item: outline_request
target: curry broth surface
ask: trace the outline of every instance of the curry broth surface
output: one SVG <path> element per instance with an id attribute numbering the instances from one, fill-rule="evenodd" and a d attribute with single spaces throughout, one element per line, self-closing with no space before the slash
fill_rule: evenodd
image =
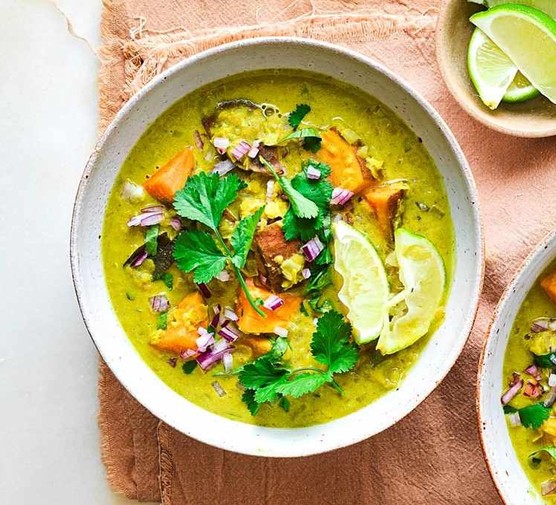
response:
<path id="1" fill-rule="evenodd" d="M 222 371 L 221 364 L 205 373 L 197 367 L 191 375 L 185 375 L 179 365 L 173 369 L 167 362 L 168 355 L 153 348 L 148 342 L 156 328 L 156 315 L 150 310 L 149 297 L 167 291 L 162 281 L 150 282 L 150 277 L 130 276 L 122 266 L 131 253 L 144 242 L 143 230 L 127 227 L 126 221 L 148 203 L 131 204 L 120 197 L 126 179 L 141 185 L 153 171 L 193 142 L 194 130 L 201 130 L 201 118 L 209 114 L 219 101 L 245 97 L 257 103 L 271 103 L 285 113 L 294 109 L 299 102 L 311 105 L 310 121 L 317 125 L 343 124 L 358 133 L 373 157 L 384 161 L 384 179 L 408 179 L 410 187 L 404 203 L 403 226 L 414 232 L 424 235 L 435 244 L 444 259 L 449 287 L 454 255 L 454 240 L 449 205 L 441 177 L 419 139 L 384 105 L 360 91 L 326 77 L 307 73 L 280 71 L 268 71 L 242 75 L 209 85 L 181 99 L 155 121 L 132 149 L 117 178 L 107 206 L 102 241 L 105 275 L 114 309 L 125 331 L 144 360 L 166 384 L 192 402 L 219 415 L 249 423 L 278 427 L 296 427 L 318 424 L 347 415 L 367 405 L 398 385 L 428 340 L 428 335 L 409 348 L 376 363 L 364 358 L 354 370 L 336 377 L 345 393 L 342 397 L 330 387 L 323 387 L 315 394 L 292 400 L 289 413 L 277 406 L 264 406 L 254 418 L 243 404 L 236 377 L 214 376 L 215 372 Z M 309 346 L 314 329 L 313 319 L 300 313 L 291 324 L 288 338 L 293 349 L 292 365 L 301 366 L 311 361 Z M 365 204 L 356 201 L 353 226 L 366 234 L 384 259 L 389 251 L 374 217 Z M 173 265 L 174 289 L 166 293 L 172 305 L 176 305 L 186 293 L 195 289 L 189 275 L 182 275 Z M 221 303 L 234 306 L 235 293 L 213 291 L 213 297 Z M 218 397 L 211 384 L 216 378 L 227 393 L 223 398 Z M 199 156 L 195 159 L 199 168 L 208 170 L 213 166 Z M 430 210 L 422 211 L 416 202 L 426 203 Z M 431 333 L 440 321 L 435 321 Z M 241 346 L 233 356 L 242 352 Z"/>
<path id="2" fill-rule="evenodd" d="M 544 292 L 537 280 L 526 297 L 518 313 L 511 331 L 504 358 L 503 375 L 504 382 L 514 371 L 521 372 L 532 363 L 532 356 L 526 345 L 524 337 L 530 330 L 532 320 L 541 317 L 556 318 L 556 308 Z M 538 468 L 532 468 L 528 462 L 528 456 L 543 445 L 537 442 L 539 431 L 525 428 L 523 426 L 515 427 L 508 426 L 510 438 L 519 461 L 526 474 L 538 493 L 542 482 L 554 478 L 553 466 L 544 460 Z M 521 408 L 532 403 L 519 393 L 511 403 L 515 408 Z M 556 496 L 546 496 L 541 498 L 547 503 L 556 504 Z M 550 272 L 556 270 L 556 261 L 545 272 Z"/>

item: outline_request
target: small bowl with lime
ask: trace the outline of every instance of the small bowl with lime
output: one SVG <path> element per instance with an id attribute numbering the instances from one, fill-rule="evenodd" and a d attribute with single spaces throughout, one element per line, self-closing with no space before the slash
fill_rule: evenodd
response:
<path id="1" fill-rule="evenodd" d="M 556 1 L 551 0 L 488 0 L 446 0 L 443 4 L 438 18 L 436 45 L 437 57 L 442 75 L 451 93 L 461 106 L 473 117 L 489 127 L 506 134 L 522 137 L 546 137 L 556 135 Z"/>

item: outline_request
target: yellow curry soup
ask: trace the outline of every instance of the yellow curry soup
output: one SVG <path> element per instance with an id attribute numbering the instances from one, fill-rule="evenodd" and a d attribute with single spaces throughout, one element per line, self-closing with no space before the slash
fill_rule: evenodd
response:
<path id="1" fill-rule="evenodd" d="M 510 436 L 516 455 L 529 479 L 546 503 L 556 503 L 556 417 L 553 406 L 556 399 L 556 323 L 556 265 L 552 264 L 541 276 L 527 295 L 519 311 L 511 331 L 505 355 L 503 371 L 507 389 L 503 392 L 502 399 Z"/>
<path id="2" fill-rule="evenodd" d="M 129 154 L 115 182 L 106 211 L 102 241 L 105 275 L 112 304 L 124 330 L 148 366 L 170 387 L 190 401 L 214 413 L 244 422 L 277 427 L 307 426 L 342 417 L 365 406 L 399 385 L 442 320 L 454 257 L 454 237 L 448 201 L 441 177 L 420 140 L 383 104 L 353 88 L 320 75 L 269 71 L 238 75 L 199 89 L 176 103 L 150 126 Z M 367 298 L 357 297 L 384 276 L 388 301 L 374 300 L 366 311 Z M 430 305 L 428 315 L 414 315 L 410 293 L 416 289 Z M 437 270 L 437 287 L 426 285 L 426 266 Z M 399 333 L 403 321 L 413 336 Z M 371 332 L 368 316 L 376 313 Z M 340 264 L 341 249 L 349 261 Z M 420 285 L 408 288 L 409 277 Z M 339 235 L 339 222 L 348 234 Z M 401 237 L 409 244 L 401 251 Z"/>

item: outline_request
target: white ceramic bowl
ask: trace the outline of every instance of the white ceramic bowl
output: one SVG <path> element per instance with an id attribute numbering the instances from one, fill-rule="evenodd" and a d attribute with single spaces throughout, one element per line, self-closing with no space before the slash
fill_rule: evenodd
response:
<path id="1" fill-rule="evenodd" d="M 195 56 L 173 67 L 152 81 L 125 105 L 100 140 L 87 166 L 77 194 L 71 234 L 71 263 L 76 291 L 85 323 L 100 353 L 113 372 L 132 395 L 156 416 L 183 433 L 214 446 L 245 454 L 280 457 L 306 456 L 353 444 L 378 433 L 394 424 L 410 412 L 429 395 L 451 368 L 463 348 L 474 320 L 483 274 L 483 251 L 476 190 L 470 169 L 455 139 L 436 111 L 407 85 L 380 65 L 356 53 L 326 43 L 292 38 L 267 38 L 250 40 L 222 46 Z M 100 234 L 108 196 L 116 176 L 129 151 L 149 125 L 172 104 L 196 88 L 238 72 L 271 68 L 304 69 L 327 75 L 351 84 L 376 97 L 393 110 L 419 136 L 441 172 L 448 194 L 456 232 L 456 261 L 452 288 L 447 305 L 445 322 L 432 338 L 419 359 L 399 388 L 357 412 L 329 423 L 305 428 L 283 429 L 259 427 L 223 418 L 197 407 L 166 386 L 140 358 L 118 322 L 107 293 L 101 259 Z"/>
<path id="2" fill-rule="evenodd" d="M 544 239 L 524 262 L 516 276 L 503 295 L 495 312 L 494 317 L 479 365 L 477 389 L 477 410 L 480 434 L 487 464 L 499 493 L 506 504 L 527 505 L 537 505 L 545 503 L 526 476 L 514 452 L 500 401 L 501 393 L 508 387 L 503 382 L 503 363 L 508 340 L 517 314 L 528 293 L 542 273 L 556 257 L 556 232 Z"/>

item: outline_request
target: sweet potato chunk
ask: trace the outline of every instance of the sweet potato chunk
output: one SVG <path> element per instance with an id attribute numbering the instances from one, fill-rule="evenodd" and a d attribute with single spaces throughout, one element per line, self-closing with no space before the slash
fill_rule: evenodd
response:
<path id="1" fill-rule="evenodd" d="M 542 288 L 553 303 L 556 304 L 556 269 L 554 271 L 547 275 L 541 280 L 540 284 Z"/>
<path id="2" fill-rule="evenodd" d="M 369 187 L 374 180 L 364 161 L 356 153 L 357 147 L 350 145 L 336 130 L 332 129 L 322 133 L 322 140 L 321 147 L 317 154 L 318 158 L 330 166 L 331 170 L 330 180 L 335 187 L 340 187 L 358 193 Z"/>
<path id="3" fill-rule="evenodd" d="M 239 317 L 238 326 L 241 331 L 245 333 L 259 334 L 264 333 L 274 333 L 275 327 L 285 327 L 290 320 L 296 315 L 300 308 L 302 297 L 288 293 L 284 293 L 279 296 L 286 302 L 282 306 L 274 311 L 261 307 L 267 317 L 263 317 L 258 314 L 249 303 L 243 291 L 241 291 L 237 303 L 237 312 Z M 247 284 L 250 292 L 255 299 L 260 298 L 265 301 L 272 293 L 264 289 L 257 287 L 253 284 L 252 280 L 248 279 Z"/>
<path id="4" fill-rule="evenodd" d="M 275 291 L 281 291 L 284 278 L 280 264 L 276 261 L 276 257 L 280 257 L 284 260 L 289 258 L 300 251 L 301 243 L 297 240 L 291 241 L 287 241 L 279 224 L 275 223 L 259 231 L 255 234 L 254 241 L 254 249 L 256 257 L 258 269 L 268 280 L 268 287 Z"/>
<path id="5" fill-rule="evenodd" d="M 269 338 L 261 337 L 247 337 L 242 341 L 252 349 L 253 353 L 253 357 L 258 357 L 269 352 L 272 347 L 272 342 Z"/>
<path id="6" fill-rule="evenodd" d="M 151 176 L 144 185 L 145 190 L 153 197 L 162 202 L 171 203 L 176 192 L 184 187 L 186 182 L 194 167 L 194 158 L 192 148 L 187 148 L 175 156 Z"/>
<path id="7" fill-rule="evenodd" d="M 380 227 L 385 237 L 389 240 L 392 238 L 393 226 L 393 222 L 406 189 L 405 185 L 399 184 L 390 184 L 392 185 L 376 186 L 367 189 L 363 194 L 366 200 L 372 207 L 376 215 Z"/>
<path id="8" fill-rule="evenodd" d="M 197 330 L 201 326 L 206 327 L 208 324 L 208 315 L 207 308 L 200 293 L 194 292 L 187 295 L 169 314 L 166 330 L 158 330 L 151 340 L 151 344 L 158 349 L 179 354 L 187 350 L 194 350 L 197 348 L 196 341 L 199 335 Z"/>

